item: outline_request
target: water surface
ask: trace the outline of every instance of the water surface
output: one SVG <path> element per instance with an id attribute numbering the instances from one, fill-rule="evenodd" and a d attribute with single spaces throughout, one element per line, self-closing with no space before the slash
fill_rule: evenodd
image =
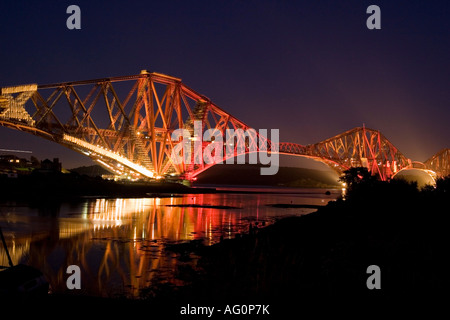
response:
<path id="1" fill-rule="evenodd" d="M 50 282 L 53 292 L 66 292 L 67 266 L 74 264 L 79 265 L 82 273 L 82 289 L 69 293 L 102 296 L 125 295 L 131 297 L 137 297 L 141 289 L 152 285 L 153 281 L 170 281 L 174 284 L 183 285 L 176 279 L 176 269 L 183 263 L 195 264 L 194 260 L 182 261 L 175 253 L 165 250 L 166 244 L 197 240 L 209 245 L 248 231 L 250 222 L 254 228 L 267 225 L 282 217 L 307 214 L 316 210 L 309 208 L 276 208 L 269 205 L 276 204 L 311 205 L 324 205 L 338 196 L 339 191 L 335 190 L 329 195 L 325 195 L 325 190 L 311 189 L 295 193 L 286 189 L 284 193 L 226 193 L 174 195 L 161 198 L 155 197 L 149 198 L 121 199 L 88 198 L 74 203 L 43 203 L 34 205 L 12 202 L 0 204 L 0 223 L 14 264 L 23 263 L 31 265 L 41 270 Z M 2 247 L 0 251 L 0 265 L 8 265 L 6 254 Z"/>

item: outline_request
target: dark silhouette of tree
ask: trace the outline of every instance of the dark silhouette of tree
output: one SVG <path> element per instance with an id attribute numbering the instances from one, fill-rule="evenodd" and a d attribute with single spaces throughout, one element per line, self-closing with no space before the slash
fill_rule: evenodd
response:
<path id="1" fill-rule="evenodd" d="M 40 162 L 35 156 L 31 156 L 30 158 L 30 162 L 31 162 L 33 167 L 38 167 L 40 166 Z"/>
<path id="2" fill-rule="evenodd" d="M 445 193 L 450 193 L 450 175 L 449 175 L 445 177 L 441 177 L 436 180 L 436 189 L 438 192 Z"/>
<path id="3" fill-rule="evenodd" d="M 339 181 L 346 183 L 347 186 L 349 190 L 353 188 L 357 185 L 363 183 L 375 181 L 376 179 L 375 177 L 371 175 L 371 174 L 366 167 L 354 167 L 344 171 L 344 175 L 340 177 Z"/>

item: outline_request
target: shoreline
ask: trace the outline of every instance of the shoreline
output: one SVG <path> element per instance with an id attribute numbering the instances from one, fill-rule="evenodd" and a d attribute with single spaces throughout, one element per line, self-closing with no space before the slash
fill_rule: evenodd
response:
<path id="1" fill-rule="evenodd" d="M 445 213 L 450 204 L 450 199 L 447 192 L 449 179 L 436 188 L 420 191 L 414 185 L 403 181 L 385 182 L 369 182 L 353 188 L 346 200 L 338 199 L 307 215 L 283 218 L 263 228 L 252 228 L 249 232 L 231 239 L 227 239 L 208 247 L 202 247 L 192 243 L 176 245 L 171 248 L 181 256 L 190 254 L 199 255 L 198 270 L 181 270 L 178 276 L 188 282 L 185 287 L 160 290 L 159 295 L 145 297 L 150 301 L 188 301 L 195 298 L 202 300 L 211 297 L 215 301 L 248 301 L 250 296 L 255 301 L 291 301 L 291 292 L 296 291 L 296 299 L 307 299 L 312 296 L 322 299 L 342 299 L 359 300 L 369 303 L 373 301 L 394 302 L 400 297 L 416 298 L 424 295 L 437 296 L 448 286 L 446 250 L 450 237 L 446 229 L 450 219 Z M 367 270 L 370 265 L 379 265 L 382 275 L 382 290 L 369 290 L 367 286 L 369 275 Z M 383 199 L 373 203 L 372 199 Z"/>
<path id="2" fill-rule="evenodd" d="M 343 200 L 334 201 L 307 215 L 283 218 L 263 228 L 253 228 L 248 232 L 209 246 L 203 245 L 198 241 L 167 245 L 165 250 L 174 253 L 177 259 L 195 260 L 195 267 L 184 265 L 177 269 L 177 279 L 185 283 L 181 287 L 161 279 L 142 291 L 138 299 L 88 297 L 75 297 L 69 294 L 58 294 L 44 298 L 49 304 L 58 301 L 69 305 L 76 301 L 85 304 L 102 303 L 117 306 L 134 305 L 138 307 L 175 316 L 181 305 L 205 303 L 209 305 L 255 303 L 267 303 L 287 310 L 297 302 L 317 299 L 322 302 L 337 301 L 371 303 L 397 303 L 399 297 L 410 297 L 433 296 L 449 285 L 445 252 L 450 236 L 446 230 L 449 218 L 441 211 L 449 205 L 448 193 L 437 188 L 419 192 L 416 188 L 403 182 L 377 182 L 372 185 L 356 188 Z M 371 265 L 378 265 L 382 271 L 382 290 L 368 290 L 367 285 L 368 274 L 366 269 Z M 372 202 L 374 198 L 384 200 Z"/>
<path id="3" fill-rule="evenodd" d="M 339 189 L 333 188 L 313 188 L 309 187 L 305 188 L 299 187 L 293 188 L 258 186 L 224 186 L 216 185 L 212 186 L 206 185 L 201 185 L 187 186 L 177 182 L 156 181 L 154 182 L 131 182 L 125 181 L 117 182 L 77 175 L 69 174 L 63 174 L 41 175 L 36 174 L 17 178 L 3 178 L 0 182 L 0 201 L 20 200 L 47 201 L 52 200 L 68 201 L 86 198 L 115 198 L 168 197 L 189 194 L 231 193 L 248 194 L 319 194 L 326 191 L 328 195 L 335 195 L 339 193 Z"/>

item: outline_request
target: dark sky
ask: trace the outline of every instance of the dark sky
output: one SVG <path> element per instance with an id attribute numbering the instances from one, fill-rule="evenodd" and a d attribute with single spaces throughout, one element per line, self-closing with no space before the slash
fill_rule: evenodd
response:
<path id="1" fill-rule="evenodd" d="M 326 1 L 231 1 L 76 1 L 3 1 L 0 6 L 0 86 L 34 83 L 40 84 L 135 74 L 146 69 L 182 78 L 185 84 L 208 97 L 219 106 L 254 128 L 280 128 L 280 140 L 304 144 L 315 143 L 365 123 L 366 127 L 380 130 L 400 151 L 413 160 L 424 161 L 442 148 L 449 147 L 450 127 L 450 1 L 382 1 L 378 0 Z M 31 150 L 37 158 L 59 157 L 67 168 L 92 163 L 83 156 L 41 138 L 2 127 L 0 131 L 0 148 Z M 66 25 L 66 7 L 76 3 L 81 9 L 81 30 L 67 30 Z M 381 30 L 368 30 L 366 9 L 373 3 L 381 8 Z"/>

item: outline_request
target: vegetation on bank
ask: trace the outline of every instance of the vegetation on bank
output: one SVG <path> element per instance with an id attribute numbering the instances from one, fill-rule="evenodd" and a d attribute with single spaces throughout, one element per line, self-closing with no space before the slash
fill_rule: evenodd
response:
<path id="1" fill-rule="evenodd" d="M 68 200 L 76 198 L 89 196 L 106 197 L 144 197 L 158 195 L 178 193 L 207 193 L 216 191 L 214 189 L 204 188 L 190 188 L 179 183 L 167 181 L 140 182 L 124 181 L 114 181 L 104 180 L 101 176 L 110 173 L 98 165 L 75 168 L 69 171 L 63 170 L 58 158 L 51 161 L 47 159 L 40 162 L 35 158 L 32 162 L 25 159 L 14 158 L 7 156 L 0 164 L 4 170 L 0 177 L 0 199 L 9 200 Z M 338 184 L 336 177 L 324 171 L 298 168 L 281 168 L 275 176 L 260 176 L 260 165 L 247 165 L 228 165 L 210 169 L 200 175 L 196 184 L 213 184 L 244 185 L 258 185 L 292 187 L 325 188 L 337 188 Z M 27 170 L 23 172 L 19 169 L 26 166 Z"/>
<path id="2" fill-rule="evenodd" d="M 400 180 L 386 182 L 378 181 L 366 173 L 364 168 L 346 172 L 342 180 L 348 184 L 348 192 L 345 198 L 332 202 L 309 215 L 285 218 L 265 228 L 249 230 L 249 233 L 210 247 L 204 246 L 198 241 L 167 247 L 185 263 L 178 268 L 177 276 L 186 286 L 177 287 L 162 277 L 141 292 L 141 300 L 113 299 L 51 295 L 41 300 L 32 300 L 40 307 L 50 308 L 57 305 L 69 308 L 74 305 L 91 306 L 93 310 L 111 310 L 115 313 L 119 310 L 141 310 L 175 318 L 180 315 L 180 305 L 224 306 L 219 304 L 270 304 L 273 317 L 278 319 L 283 312 L 289 318 L 304 311 L 311 299 L 322 308 L 335 315 L 336 309 L 330 309 L 329 298 L 343 302 L 342 308 L 355 310 L 362 298 L 371 305 L 365 312 L 371 313 L 381 306 L 375 302 L 388 300 L 396 304 L 407 297 L 413 297 L 421 303 L 427 298 L 439 295 L 447 290 L 449 284 L 447 250 L 449 239 L 450 177 L 438 179 L 435 187 L 428 187 L 419 191 L 415 184 Z M 365 284 L 368 278 L 367 267 L 375 264 L 381 268 L 381 290 L 369 290 Z M 409 311 L 417 306 L 408 304 Z"/>
<path id="3" fill-rule="evenodd" d="M 64 200 L 88 196 L 105 197 L 144 197 L 167 194 L 180 193 L 187 193 L 212 192 L 215 190 L 201 189 L 193 189 L 178 183 L 162 182 L 141 182 L 113 181 L 105 180 L 100 177 L 90 177 L 86 175 L 81 175 L 77 173 L 64 174 L 60 172 L 41 173 L 34 170 L 31 174 L 21 176 L 14 178 L 0 177 L 0 199 L 11 200 L 46 200 L 44 199 L 53 200 L 57 199 Z"/>
<path id="4" fill-rule="evenodd" d="M 305 216 L 285 218 L 252 234 L 225 241 L 211 247 L 183 247 L 181 256 L 190 250 L 201 256 L 195 269 L 187 265 L 179 270 L 178 276 L 189 285 L 177 288 L 163 281 L 143 292 L 143 297 L 173 301 L 213 300 L 218 301 L 287 301 L 304 297 L 346 297 L 394 299 L 407 296 L 423 297 L 436 295 L 448 288 L 450 280 L 447 274 L 449 267 L 447 256 L 449 240 L 450 177 L 438 179 L 436 187 L 429 187 L 419 191 L 416 184 L 400 180 L 385 182 L 374 180 L 363 168 L 346 174 L 343 179 L 348 183 L 348 192 L 345 198 L 330 203 L 316 212 Z M 372 265 L 380 266 L 381 273 L 381 290 L 368 290 L 366 283 L 368 277 L 367 268 Z"/>

